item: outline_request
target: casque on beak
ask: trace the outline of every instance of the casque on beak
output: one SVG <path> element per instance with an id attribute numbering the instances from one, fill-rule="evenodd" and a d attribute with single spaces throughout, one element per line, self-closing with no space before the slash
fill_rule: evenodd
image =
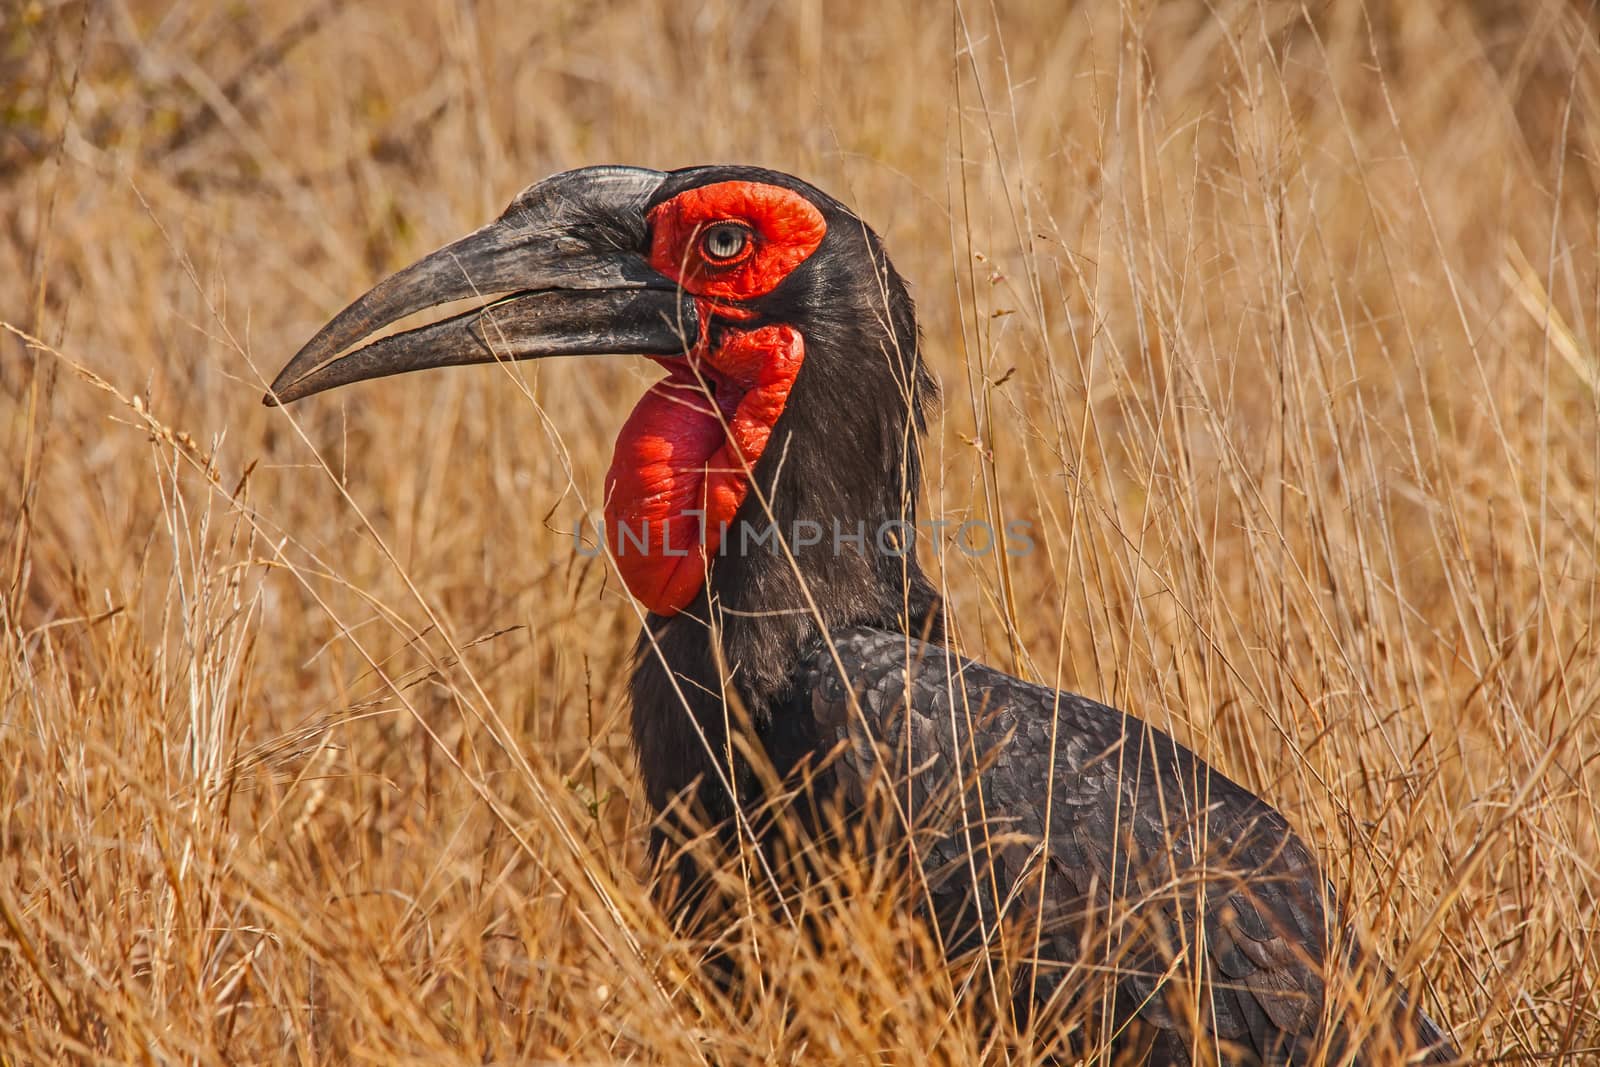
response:
<path id="1" fill-rule="evenodd" d="M 682 355 L 699 334 L 695 308 L 676 283 L 651 268 L 641 253 L 646 234 L 645 205 L 666 176 L 662 172 L 630 167 L 591 167 L 556 175 L 523 191 L 500 218 L 385 279 L 326 324 L 280 372 L 262 401 L 271 407 L 350 383 L 427 368 L 568 355 Z M 408 315 L 458 299 L 491 298 L 485 305 L 429 325 L 387 336 L 341 356 L 344 350 Z"/>

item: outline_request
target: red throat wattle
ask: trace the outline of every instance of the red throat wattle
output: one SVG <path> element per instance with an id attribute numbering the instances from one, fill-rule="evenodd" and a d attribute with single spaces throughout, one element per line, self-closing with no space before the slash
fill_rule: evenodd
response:
<path id="1" fill-rule="evenodd" d="M 805 354 L 800 331 L 786 325 L 723 328 L 713 349 L 709 324 L 713 316 L 729 323 L 748 321 L 752 314 L 735 303 L 767 294 L 819 246 L 827 228 L 818 208 L 792 190 L 754 182 L 725 182 L 689 190 L 651 210 L 651 265 L 693 294 L 702 325 L 700 340 L 684 359 L 658 360 L 670 373 L 644 394 L 620 431 L 606 482 L 605 531 L 610 551 L 631 594 L 656 615 L 674 615 L 696 598 L 724 536 L 749 491 L 749 478 L 783 410 Z"/>
<path id="2" fill-rule="evenodd" d="M 704 581 L 709 563 L 749 490 L 749 472 L 760 457 L 786 401 L 804 354 L 800 334 L 788 326 L 765 326 L 752 331 L 731 334 L 717 352 L 698 360 L 699 378 L 690 363 L 670 364 L 671 373 L 642 397 L 619 433 L 606 487 L 606 534 L 622 577 L 630 592 L 652 612 L 669 616 L 693 601 Z"/>

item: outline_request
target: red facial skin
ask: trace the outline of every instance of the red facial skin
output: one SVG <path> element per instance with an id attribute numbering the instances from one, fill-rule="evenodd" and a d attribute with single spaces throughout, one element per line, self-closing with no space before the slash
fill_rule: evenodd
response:
<path id="1" fill-rule="evenodd" d="M 748 493 L 750 472 L 762 453 L 785 404 L 804 357 L 803 339 L 796 329 L 782 325 L 723 331 L 720 347 L 710 348 L 708 323 L 712 317 L 742 322 L 751 314 L 729 303 L 768 294 L 819 246 L 827 228 L 819 211 L 803 196 L 780 187 L 750 182 L 726 182 L 689 190 L 652 209 L 651 265 L 695 295 L 702 328 L 701 340 L 684 360 L 659 360 L 670 374 L 642 397 L 620 431 L 606 485 L 606 536 L 622 577 L 632 595 L 654 614 L 674 615 L 696 598 L 724 533 Z M 745 245 L 736 255 L 717 261 L 702 245 L 707 229 L 729 222 L 748 229 Z"/>
<path id="2" fill-rule="evenodd" d="M 768 294 L 819 246 L 827 229 L 821 213 L 803 196 L 781 187 L 751 182 L 724 182 L 688 190 L 651 210 L 649 218 L 653 228 L 650 262 L 657 271 L 681 283 L 686 290 L 702 297 L 741 300 Z M 754 238 L 739 256 L 712 263 L 704 255 L 699 238 L 710 228 L 726 221 L 748 226 Z"/>

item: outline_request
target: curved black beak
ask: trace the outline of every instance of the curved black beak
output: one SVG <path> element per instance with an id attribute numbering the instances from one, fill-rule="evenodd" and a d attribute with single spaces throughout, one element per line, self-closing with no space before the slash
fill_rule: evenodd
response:
<path id="1" fill-rule="evenodd" d="M 499 219 L 385 279 L 326 324 L 281 371 L 262 401 L 271 407 L 342 385 L 425 368 L 568 355 L 683 355 L 699 333 L 694 307 L 675 283 L 650 268 L 639 250 L 645 245 L 645 204 L 665 177 L 661 172 L 629 167 L 593 167 L 559 174 L 525 190 Z M 341 356 L 342 351 L 409 314 L 472 296 L 495 298 L 478 308 L 426 326 L 388 336 Z"/>

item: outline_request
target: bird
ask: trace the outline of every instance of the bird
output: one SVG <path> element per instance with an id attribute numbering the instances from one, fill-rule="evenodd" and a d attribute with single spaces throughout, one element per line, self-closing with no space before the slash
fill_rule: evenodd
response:
<path id="1" fill-rule="evenodd" d="M 1168 1065 L 1451 1062 L 1455 1046 L 1353 937 L 1313 853 L 1277 810 L 1147 722 L 1099 702 L 1011 676 L 950 649 L 941 599 L 917 557 L 921 444 L 936 398 L 909 289 L 877 234 L 842 202 L 789 174 L 740 164 L 666 170 L 598 165 L 552 175 L 519 193 L 500 217 L 383 280 L 331 319 L 288 362 L 262 399 L 272 407 L 361 381 L 429 368 L 564 356 L 647 358 L 664 370 L 620 427 L 605 484 L 603 536 L 620 578 L 645 614 L 629 683 L 632 737 L 647 801 L 657 816 L 650 847 L 671 869 L 677 913 L 707 898 L 707 857 L 683 844 L 702 826 L 724 850 L 753 837 L 775 877 L 795 874 L 794 854 L 871 820 L 875 842 L 910 852 L 922 893 L 918 906 L 952 959 L 1021 928 L 1031 945 L 1005 992 L 1017 1020 L 1074 1019 L 1066 1047 L 1107 1051 L 1115 1061 Z M 371 339 L 411 314 L 469 298 L 478 306 L 427 325 Z M 1360 1012 L 1341 1009 L 1334 978 L 1360 972 Z"/>

